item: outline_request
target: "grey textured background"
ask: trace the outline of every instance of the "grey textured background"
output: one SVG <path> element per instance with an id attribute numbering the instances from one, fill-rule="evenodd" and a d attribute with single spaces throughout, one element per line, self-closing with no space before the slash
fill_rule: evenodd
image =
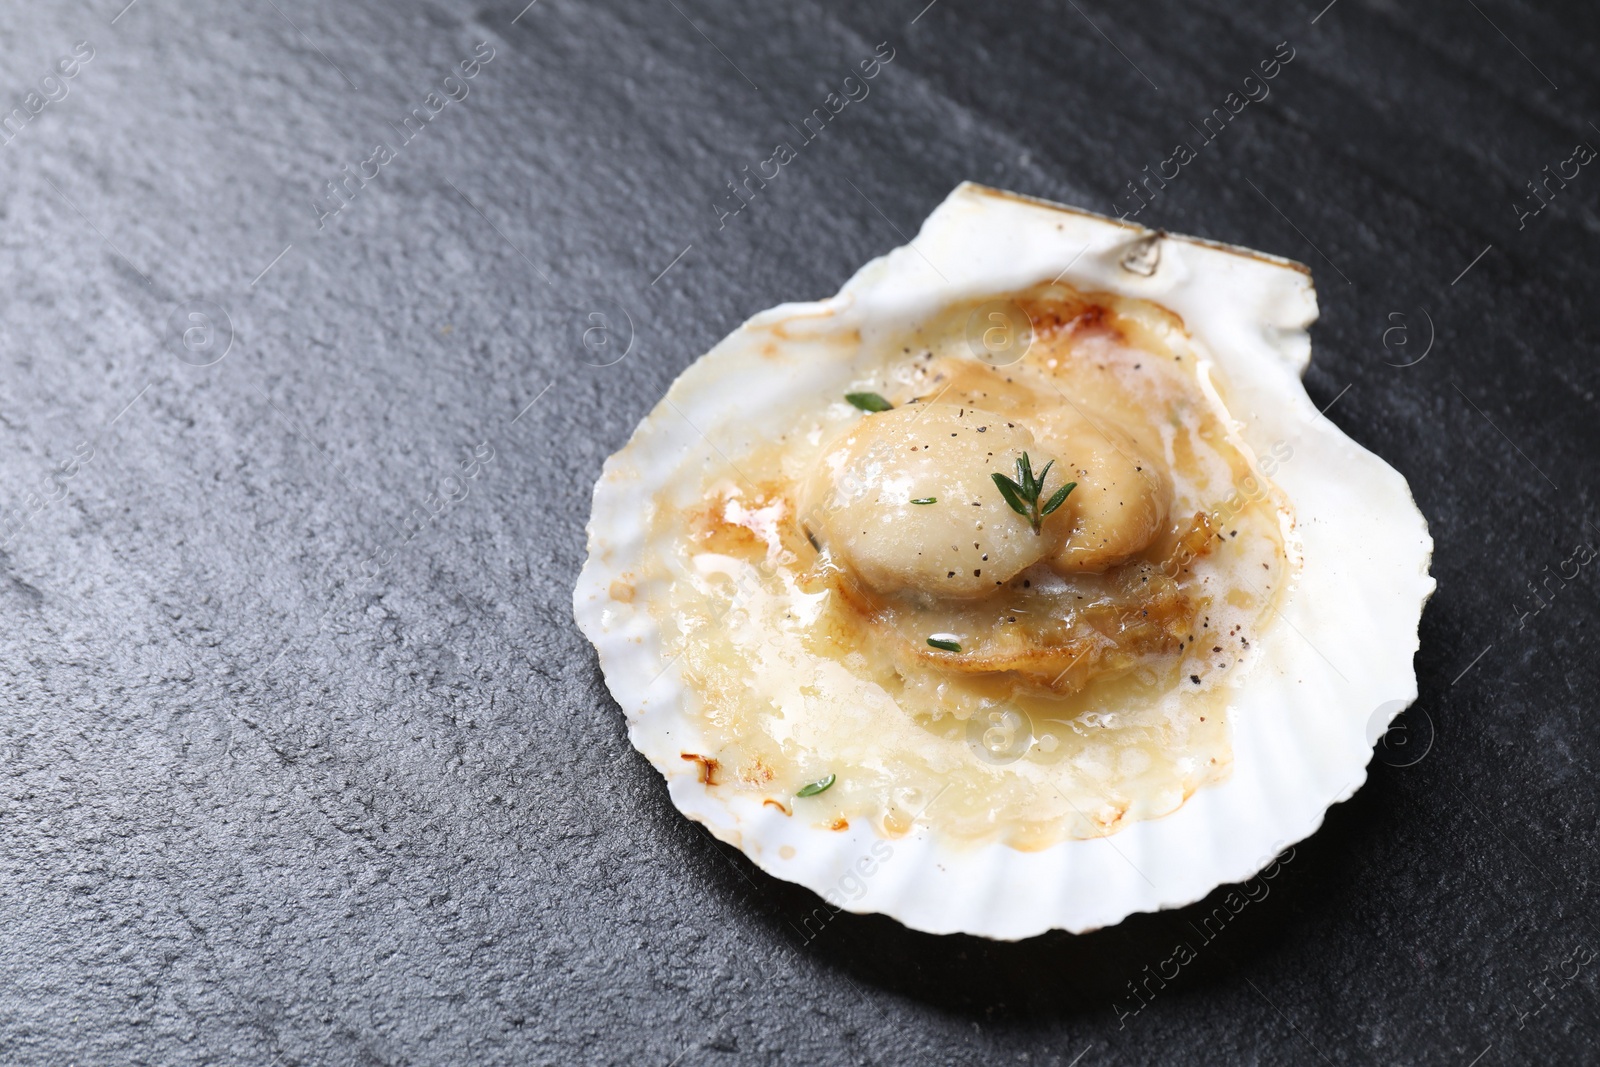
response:
<path id="1" fill-rule="evenodd" d="M 1579 543 L 1595 544 L 1598 168 L 1589 166 L 1519 230 L 1524 184 L 1600 135 L 1593 6 L 1481 0 L 1432 4 L 1084 0 L 1035 4 L 611 2 L 118 1 L 8 3 L 0 14 L 0 115 L 11 112 L 78 40 L 95 56 L 0 152 L 0 1063 L 25 1064 L 1429 1063 L 1595 1062 L 1600 1031 L 1596 914 L 1596 562 L 1563 583 Z M 568 607 L 598 467 L 683 367 L 749 314 L 782 300 L 820 298 L 907 233 L 965 177 L 1106 211 L 1124 184 L 1163 157 L 1283 40 L 1297 57 L 1138 220 L 1287 254 L 1313 266 L 1324 309 L 1307 386 L 1338 424 L 1406 473 L 1434 530 L 1439 591 L 1423 620 L 1419 703 L 1385 742 L 1369 782 L 1136 1017 L 1128 993 L 1216 903 L 1012 946 L 913 934 L 882 918 L 831 917 L 815 937 L 817 898 L 765 876 L 674 813 L 657 774 L 633 751 Z M 743 213 L 717 225 L 725 193 L 884 40 L 896 59 Z M 313 202 L 485 40 L 495 58 L 322 229 Z M 606 368 L 582 339 L 595 308 L 634 325 L 627 357 Z M 219 306 L 210 367 L 172 329 L 197 299 Z"/>

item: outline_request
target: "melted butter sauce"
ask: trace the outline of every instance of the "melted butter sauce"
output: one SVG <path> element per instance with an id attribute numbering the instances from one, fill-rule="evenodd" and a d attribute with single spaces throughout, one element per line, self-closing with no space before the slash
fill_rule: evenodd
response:
<path id="1" fill-rule="evenodd" d="M 985 600 L 854 598 L 825 545 L 814 545 L 798 514 L 803 487 L 832 443 L 867 416 L 838 400 L 804 412 L 724 468 L 683 471 L 696 485 L 664 487 L 653 500 L 650 561 L 635 584 L 663 633 L 664 655 L 679 658 L 692 713 L 700 716 L 719 771 L 712 787 L 750 791 L 819 826 L 839 828 L 861 819 L 893 838 L 920 820 L 951 840 L 1042 849 L 1064 838 L 1104 836 L 1135 820 L 1166 815 L 1231 766 L 1226 713 L 1231 679 L 1271 612 L 1288 570 L 1283 538 L 1289 511 L 1202 386 L 1203 368 L 1176 318 L 1151 304 L 1053 285 L 1018 295 L 1038 334 L 1023 361 L 997 368 L 975 359 L 964 337 L 965 305 L 887 344 L 875 372 L 840 390 L 878 392 L 899 404 L 932 399 L 1000 412 L 1047 438 L 1069 423 L 1101 426 L 1151 459 L 1172 498 L 1166 521 L 1142 551 L 1103 573 L 1059 573 L 1040 563 Z M 1062 675 L 999 659 L 982 671 L 955 667 L 967 654 L 931 648 L 921 639 L 935 628 L 960 630 L 974 646 L 1031 649 L 1050 644 L 1078 658 Z M 836 784 L 812 798 L 795 796 L 801 787 L 832 774 Z"/>

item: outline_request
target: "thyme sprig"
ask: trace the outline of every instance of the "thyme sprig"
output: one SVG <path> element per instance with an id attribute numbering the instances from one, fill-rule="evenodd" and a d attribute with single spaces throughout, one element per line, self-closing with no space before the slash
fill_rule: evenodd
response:
<path id="1" fill-rule="evenodd" d="M 1077 483 L 1068 483 L 1057 490 L 1042 507 L 1039 502 L 1053 459 L 1035 477 L 1028 454 L 1024 451 L 1016 462 L 1016 480 L 992 472 L 991 477 L 1008 506 L 1028 520 L 1035 535 L 1040 535 L 1042 519 L 1057 510 L 1065 501 Z"/>

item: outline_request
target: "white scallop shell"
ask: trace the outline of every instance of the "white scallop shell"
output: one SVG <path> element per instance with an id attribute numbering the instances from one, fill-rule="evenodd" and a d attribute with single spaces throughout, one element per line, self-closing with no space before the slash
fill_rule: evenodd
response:
<path id="1" fill-rule="evenodd" d="M 1197 239 L 1167 235 L 1079 210 L 964 183 L 933 212 L 914 242 L 866 265 L 830 300 L 782 305 L 755 316 L 686 370 L 621 451 L 610 458 L 595 489 L 586 563 L 575 590 L 575 618 L 596 647 L 608 686 L 628 718 L 632 743 L 665 775 L 675 806 L 777 877 L 805 885 L 846 911 L 884 913 L 917 930 L 1017 940 L 1055 928 L 1081 932 L 1116 923 L 1132 913 L 1183 906 L 1223 884 L 1243 882 L 1320 826 L 1326 810 L 1361 787 L 1375 740 L 1418 692 L 1412 662 L 1421 610 L 1435 585 L 1428 572 L 1432 541 L 1403 477 L 1320 415 L 1299 381 L 1311 358 L 1307 328 L 1318 314 L 1309 271 L 1297 263 Z M 1240 434 L 1259 455 L 1282 442 L 1294 450 L 1273 478 L 1293 504 L 1299 566 L 1253 660 L 1239 665 L 1230 712 L 1234 764 L 1229 778 L 1203 787 L 1175 812 L 1098 839 L 1070 840 L 1030 853 L 1000 843 L 956 848 L 921 826 L 887 842 L 863 819 L 841 833 L 811 826 L 753 798 L 708 790 L 682 752 L 703 750 L 674 665 L 663 662 L 658 631 L 645 606 L 612 600 L 612 583 L 637 567 L 646 546 L 639 488 L 666 485 L 682 464 L 700 462 L 702 435 L 748 433 L 799 395 L 835 392 L 856 375 L 853 347 L 812 343 L 815 338 L 917 320 L 954 301 L 1021 289 L 1062 274 L 1071 285 L 1152 300 L 1182 317 L 1197 347 L 1223 373 Z M 794 351 L 773 358 L 771 325 L 788 325 Z"/>

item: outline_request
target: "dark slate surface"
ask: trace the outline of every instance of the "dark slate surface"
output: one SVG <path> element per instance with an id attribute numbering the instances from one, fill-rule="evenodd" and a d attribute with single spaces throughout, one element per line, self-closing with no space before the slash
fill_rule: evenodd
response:
<path id="1" fill-rule="evenodd" d="M 0 155 L 0 612 L 0 1063 L 21 1064 L 1428 1063 L 1594 1063 L 1600 1026 L 1596 915 L 1596 569 L 1596 413 L 1597 166 L 1584 166 L 1538 215 L 1525 184 L 1600 138 L 1593 5 L 1334 3 L 1017 4 L 677 3 L 138 2 L 11 3 L 0 20 L 0 114 L 20 106 Z M 828 917 L 811 894 L 770 879 L 675 814 L 657 775 L 633 750 L 569 609 L 593 478 L 674 376 L 744 317 L 779 301 L 829 295 L 862 262 L 896 245 L 965 177 L 1102 210 L 1235 92 L 1285 41 L 1295 57 L 1138 218 L 1311 263 L 1324 305 L 1307 386 L 1336 422 L 1407 474 L 1434 531 L 1439 591 L 1423 620 L 1419 703 L 1385 744 L 1371 780 L 1209 941 L 1197 929 L 1221 898 L 1084 937 L 1051 934 L 1017 946 L 911 934 L 884 918 Z M 766 158 L 883 41 L 894 60 L 745 210 L 718 223 L 728 183 Z M 627 357 L 608 367 L 582 339 L 594 309 L 633 326 Z M 327 188 L 383 142 L 393 155 L 336 214 Z M 395 127 L 433 91 L 440 110 L 408 143 Z M 492 57 L 468 82 L 443 80 L 482 43 Z M 39 88 L 77 41 L 92 58 Z"/>

